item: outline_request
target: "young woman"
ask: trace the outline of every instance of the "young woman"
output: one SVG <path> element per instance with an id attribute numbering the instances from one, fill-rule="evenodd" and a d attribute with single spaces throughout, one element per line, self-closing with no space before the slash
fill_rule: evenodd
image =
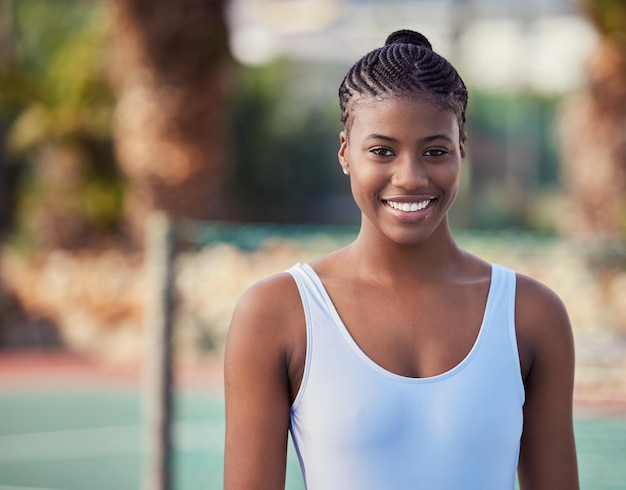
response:
<path id="1" fill-rule="evenodd" d="M 232 319 L 225 355 L 226 420 L 225 489 L 284 489 L 287 437 L 291 430 L 308 490 L 382 490 L 405 489 L 446 490 L 513 490 L 517 471 L 522 490 L 569 490 L 579 488 L 572 418 L 574 356 L 572 333 L 566 310 L 555 293 L 534 280 L 478 258 L 460 249 L 451 236 L 447 214 L 457 194 L 466 138 L 464 127 L 468 91 L 454 68 L 433 50 L 425 37 L 409 30 L 392 33 L 384 46 L 364 56 L 350 70 L 338 90 L 344 128 L 340 135 L 339 161 L 363 216 L 356 241 L 310 264 L 301 264 L 251 287 L 241 299 Z"/>

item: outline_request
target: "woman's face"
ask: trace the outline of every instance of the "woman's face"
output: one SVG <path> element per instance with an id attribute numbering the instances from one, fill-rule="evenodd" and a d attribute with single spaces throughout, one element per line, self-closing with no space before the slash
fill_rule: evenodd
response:
<path id="1" fill-rule="evenodd" d="M 350 128 L 340 134 L 339 161 L 350 176 L 353 196 L 362 213 L 362 227 L 375 229 L 394 242 L 408 245 L 423 242 L 441 226 L 447 227 L 447 214 L 456 196 L 459 184 L 461 161 L 465 154 L 457 120 L 451 112 L 440 108 L 424 98 L 407 96 L 381 99 L 365 99 L 352 106 Z"/>

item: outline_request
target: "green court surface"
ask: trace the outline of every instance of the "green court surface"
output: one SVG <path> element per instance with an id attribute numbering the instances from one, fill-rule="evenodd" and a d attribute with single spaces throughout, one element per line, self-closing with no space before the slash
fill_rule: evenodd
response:
<path id="1" fill-rule="evenodd" d="M 142 458 L 142 410 L 138 391 L 130 388 L 85 387 L 57 388 L 36 391 L 14 388 L 0 392 L 0 490 L 135 490 L 141 488 Z M 222 489 L 224 410 L 222 397 L 200 393 L 187 393 L 176 397 L 174 434 L 175 452 L 173 463 L 174 490 Z M 582 489 L 595 490 L 626 489 L 626 415 L 601 417 L 580 414 L 575 421 Z M 287 490 L 303 489 L 296 459 L 291 451 L 289 461 Z"/>

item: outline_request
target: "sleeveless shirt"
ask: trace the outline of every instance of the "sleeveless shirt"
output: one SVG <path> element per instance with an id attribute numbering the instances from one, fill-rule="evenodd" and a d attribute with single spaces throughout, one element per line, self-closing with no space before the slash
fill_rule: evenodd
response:
<path id="1" fill-rule="evenodd" d="M 523 419 L 524 390 L 517 347 L 514 320 L 516 278 L 514 271 L 492 264 L 491 281 L 482 323 L 475 342 L 467 356 L 455 367 L 439 375 L 425 378 L 404 377 L 386 370 L 369 358 L 354 341 L 335 308 L 319 277 L 308 264 L 297 264 L 288 270 L 297 283 L 305 313 L 307 333 L 306 359 L 302 383 L 292 406 L 290 428 L 307 490 L 497 490 L 514 489 Z"/>

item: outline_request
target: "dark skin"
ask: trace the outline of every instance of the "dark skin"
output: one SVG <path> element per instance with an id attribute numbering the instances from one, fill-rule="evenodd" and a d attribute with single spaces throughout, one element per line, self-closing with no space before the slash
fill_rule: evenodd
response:
<path id="1" fill-rule="evenodd" d="M 355 242 L 312 263 L 348 330 L 362 350 L 379 365 L 393 373 L 413 377 L 428 377 L 443 373 L 460 363 L 472 347 L 479 332 L 490 283 L 491 265 L 457 247 L 450 233 L 446 216 L 458 189 L 460 165 L 465 153 L 463 139 L 454 116 L 417 97 L 371 101 L 354 108 L 349 132 L 341 132 L 339 158 L 341 165 L 349 171 L 354 196 L 362 212 L 362 227 Z M 304 369 L 306 346 L 306 324 L 299 294 L 293 278 L 285 272 L 254 285 L 242 298 L 233 317 L 225 357 L 226 421 L 225 490 L 284 489 L 286 450 L 291 403 L 297 395 Z M 574 358 L 572 334 L 568 316 L 559 298 L 544 285 L 518 274 L 515 319 L 521 371 L 525 389 L 524 423 L 518 472 L 522 490 L 570 490 L 578 488 L 575 448 L 572 425 L 572 401 Z M 420 211 L 401 211 L 396 203 L 419 203 Z"/>

